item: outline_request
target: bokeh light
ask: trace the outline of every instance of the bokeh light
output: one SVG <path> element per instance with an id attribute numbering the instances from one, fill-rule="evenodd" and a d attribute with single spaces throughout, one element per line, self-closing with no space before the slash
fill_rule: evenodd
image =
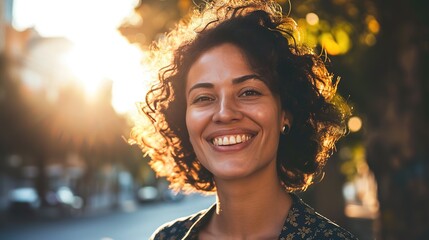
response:
<path id="1" fill-rule="evenodd" d="M 355 132 L 359 131 L 362 127 L 362 122 L 361 118 L 358 117 L 358 116 L 354 116 L 350 118 L 348 122 L 348 127 L 351 132 Z"/>
<path id="2" fill-rule="evenodd" d="M 377 34 L 380 30 L 380 26 L 378 22 L 374 16 L 370 15 L 366 17 L 365 22 L 366 20 L 368 30 L 372 33 Z"/>
<path id="3" fill-rule="evenodd" d="M 326 32 L 322 34 L 321 33 L 320 40 L 321 44 L 326 50 L 330 55 L 338 55 L 347 53 L 351 47 L 351 41 L 349 36 L 347 32 L 342 28 L 332 29 L 332 33 L 330 32 Z"/>
<path id="4" fill-rule="evenodd" d="M 313 13 L 308 13 L 306 16 L 306 20 L 309 25 L 315 25 L 319 23 L 319 18 L 317 14 Z"/>

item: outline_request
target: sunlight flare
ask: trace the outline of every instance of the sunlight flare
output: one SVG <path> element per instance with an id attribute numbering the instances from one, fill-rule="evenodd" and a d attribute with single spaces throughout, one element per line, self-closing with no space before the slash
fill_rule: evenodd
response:
<path id="1" fill-rule="evenodd" d="M 13 26 L 20 31 L 27 28 L 33 28 L 43 37 L 63 37 L 68 39 L 75 45 L 64 57 L 64 63 L 70 70 L 78 85 L 82 86 L 88 99 L 95 100 L 100 89 L 108 81 L 112 82 L 112 105 L 119 114 L 127 113 L 135 108 L 135 102 L 140 101 L 145 90 L 144 73 L 141 63 L 143 52 L 136 46 L 132 45 L 119 33 L 117 29 L 125 18 L 130 15 L 139 0 L 114 0 L 110 1 L 96 0 L 87 1 L 81 0 L 70 1 L 66 0 L 14 0 L 14 15 Z"/>

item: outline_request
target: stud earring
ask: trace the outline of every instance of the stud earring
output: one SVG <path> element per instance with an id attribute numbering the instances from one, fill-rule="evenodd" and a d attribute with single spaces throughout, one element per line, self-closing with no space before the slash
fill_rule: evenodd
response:
<path id="1" fill-rule="evenodd" d="M 288 124 L 285 124 L 282 128 L 281 134 L 282 133 L 283 135 L 287 135 L 290 131 L 290 128 Z"/>

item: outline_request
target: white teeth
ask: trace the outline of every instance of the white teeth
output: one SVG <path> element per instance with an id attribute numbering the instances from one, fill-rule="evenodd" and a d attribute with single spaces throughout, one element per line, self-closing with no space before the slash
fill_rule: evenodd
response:
<path id="1" fill-rule="evenodd" d="M 244 135 L 234 135 L 219 137 L 213 139 L 212 142 L 215 146 L 223 146 L 232 145 L 240 143 L 243 143 L 251 139 L 251 137 L 252 136 L 243 134 Z"/>

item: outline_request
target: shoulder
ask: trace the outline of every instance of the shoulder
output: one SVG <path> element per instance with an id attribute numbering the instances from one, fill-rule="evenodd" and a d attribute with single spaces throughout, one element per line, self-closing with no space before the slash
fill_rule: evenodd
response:
<path id="1" fill-rule="evenodd" d="M 304 239 L 325 240 L 356 240 L 358 239 L 349 232 L 327 218 L 318 213 L 311 207 L 305 203 L 298 197 L 295 194 L 293 197 L 294 201 L 293 205 L 290 211 L 285 225 L 282 234 L 283 239 L 295 239 L 296 237 Z M 286 231 L 289 229 L 290 231 Z"/>
<path id="2" fill-rule="evenodd" d="M 308 215 L 309 218 L 314 218 L 315 220 L 314 233 L 314 239 L 339 240 L 357 240 L 357 238 L 348 231 L 343 228 L 325 217 L 314 211 L 314 209 L 311 209 L 309 214 Z"/>
<path id="3" fill-rule="evenodd" d="M 150 238 L 150 240 L 161 240 L 176 239 L 180 239 L 184 237 L 195 223 L 201 218 L 207 210 L 204 210 L 189 216 L 176 219 L 170 222 L 168 222 L 162 225 L 154 232 Z"/>

